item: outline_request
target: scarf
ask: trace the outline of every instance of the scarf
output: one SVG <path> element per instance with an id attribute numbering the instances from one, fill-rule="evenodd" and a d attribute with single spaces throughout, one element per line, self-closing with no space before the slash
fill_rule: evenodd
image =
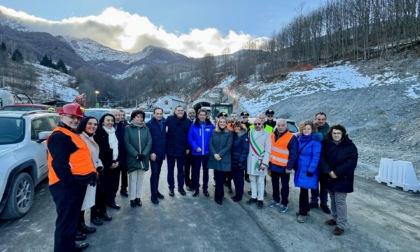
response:
<path id="1" fill-rule="evenodd" d="M 109 145 L 110 147 L 113 151 L 113 159 L 111 160 L 117 160 L 118 156 L 118 141 L 115 133 L 115 129 L 113 127 L 110 129 L 106 128 L 108 127 L 103 127 L 104 130 L 108 133 Z"/>
<path id="2" fill-rule="evenodd" d="M 142 123 L 132 120 L 130 123 L 130 125 L 135 126 L 133 127 L 141 128 L 145 127 L 145 123 L 144 122 L 140 122 Z"/>

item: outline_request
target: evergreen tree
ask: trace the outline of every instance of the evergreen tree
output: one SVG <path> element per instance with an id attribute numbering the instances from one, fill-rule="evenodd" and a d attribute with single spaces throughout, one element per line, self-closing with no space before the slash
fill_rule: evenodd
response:
<path id="1" fill-rule="evenodd" d="M 23 56 L 19 50 L 17 49 L 16 48 L 12 55 L 12 60 L 19 63 L 23 63 Z"/>
<path id="2" fill-rule="evenodd" d="M 58 59 L 60 60 L 58 61 L 56 66 L 55 69 L 57 69 L 57 70 L 67 74 L 68 72 L 67 68 L 62 59 Z"/>
<path id="3" fill-rule="evenodd" d="M 40 60 L 40 64 L 47 67 L 51 67 L 53 66 L 52 61 L 49 57 L 45 54 L 41 61 Z"/>
<path id="4" fill-rule="evenodd" d="M 0 52 L 5 52 L 6 50 L 6 46 L 4 42 L 3 41 L 0 45 Z"/>

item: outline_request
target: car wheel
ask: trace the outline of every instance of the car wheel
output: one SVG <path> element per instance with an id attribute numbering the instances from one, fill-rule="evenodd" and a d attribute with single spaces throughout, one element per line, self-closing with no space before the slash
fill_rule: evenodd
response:
<path id="1" fill-rule="evenodd" d="M 0 218 L 4 219 L 8 219 L 17 218 L 22 216 L 29 212 L 33 204 L 34 196 L 34 183 L 31 177 L 28 173 L 24 172 L 17 174 L 12 183 L 5 208 L 4 208 Z"/>

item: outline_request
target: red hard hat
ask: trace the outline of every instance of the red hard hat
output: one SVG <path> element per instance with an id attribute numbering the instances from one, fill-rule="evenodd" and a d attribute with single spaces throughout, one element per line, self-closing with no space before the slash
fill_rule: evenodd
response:
<path id="1" fill-rule="evenodd" d="M 71 103 L 63 106 L 61 110 L 60 108 L 59 114 L 62 115 L 70 115 L 79 117 L 83 117 L 83 113 L 80 107 L 77 103 Z"/>

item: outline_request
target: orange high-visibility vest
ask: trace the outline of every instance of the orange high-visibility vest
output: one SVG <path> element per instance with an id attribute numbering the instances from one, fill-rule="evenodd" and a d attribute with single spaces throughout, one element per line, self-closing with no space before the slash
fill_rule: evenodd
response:
<path id="1" fill-rule="evenodd" d="M 271 149 L 270 162 L 276 165 L 285 167 L 286 166 L 287 166 L 289 155 L 289 151 L 287 147 L 287 146 L 291 139 L 294 135 L 289 132 L 287 132 L 276 141 L 275 140 L 275 133 L 271 133 L 271 142 L 272 146 Z"/>
<path id="2" fill-rule="evenodd" d="M 71 173 L 75 175 L 86 175 L 96 171 L 92 160 L 90 151 L 87 145 L 81 137 L 67 129 L 62 127 L 56 127 L 53 131 L 53 133 L 59 131 L 65 134 L 70 137 L 73 142 L 78 148 L 78 150 L 70 155 L 69 163 L 71 164 Z M 52 156 L 48 150 L 48 164 L 49 172 L 48 170 L 49 185 L 55 184 L 60 180 L 57 176 L 52 166 Z M 48 137 L 47 143 L 49 139 Z"/>

